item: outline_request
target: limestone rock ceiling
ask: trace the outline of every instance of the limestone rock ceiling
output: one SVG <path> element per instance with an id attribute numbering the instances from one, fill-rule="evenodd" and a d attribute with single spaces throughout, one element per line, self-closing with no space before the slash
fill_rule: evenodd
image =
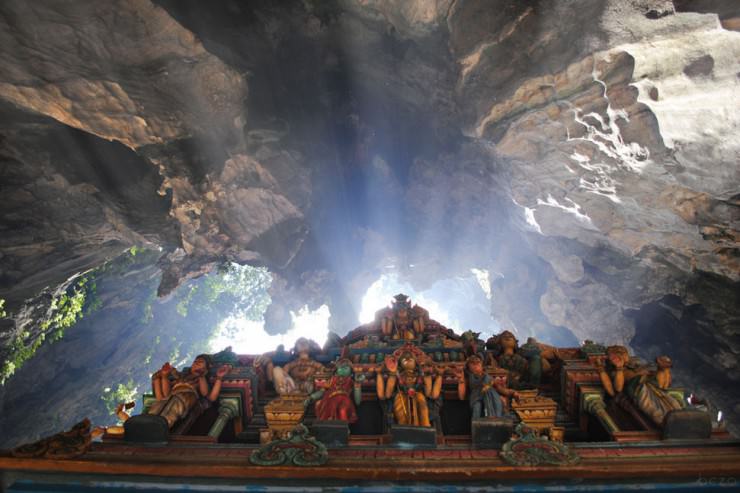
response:
<path id="1" fill-rule="evenodd" d="M 5 1 L 0 7 L 0 152 L 3 191 L 0 290 L 13 322 L 2 327 L 3 342 L 31 326 L 30 301 L 134 245 L 162 248 L 160 295 L 166 295 L 186 279 L 201 275 L 225 260 L 267 266 L 274 275 L 267 326 L 284 331 L 287 310 L 329 304 L 334 329 L 344 332 L 354 325 L 359 298 L 389 262 L 419 288 L 477 267 L 491 271 L 492 315 L 505 326 L 545 339 L 555 330 L 612 344 L 642 340 L 640 316 L 649 309 L 660 327 L 684 320 L 674 342 L 704 341 L 689 355 L 723 378 L 740 380 L 738 225 L 740 218 L 740 8 L 736 2 L 643 0 L 523 1 L 423 0 L 340 0 L 329 2 L 138 1 L 114 2 Z"/>

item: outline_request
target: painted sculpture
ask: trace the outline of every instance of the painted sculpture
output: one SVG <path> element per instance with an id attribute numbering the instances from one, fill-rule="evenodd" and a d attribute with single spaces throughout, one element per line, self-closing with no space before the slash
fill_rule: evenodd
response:
<path id="1" fill-rule="evenodd" d="M 388 339 L 399 340 L 414 340 L 422 336 L 424 332 L 426 319 L 428 318 L 428 312 L 416 305 L 412 307 L 410 301 L 406 295 L 400 294 L 395 296 L 391 309 L 387 309 L 381 318 L 381 328 L 383 335 Z"/>
<path id="2" fill-rule="evenodd" d="M 380 400 L 392 399 L 392 406 L 393 414 L 396 424 L 414 426 L 431 427 L 428 399 L 436 400 L 440 397 L 443 370 L 426 364 L 422 367 L 419 363 L 424 354 L 414 347 L 407 345 L 400 349 L 392 356 L 386 357 L 384 365 L 390 374 L 385 382 L 382 376 L 382 368 L 377 368 L 377 394 Z"/>
<path id="3" fill-rule="evenodd" d="M 493 378 L 485 372 L 482 358 L 477 355 L 471 355 L 466 361 L 466 375 L 459 373 L 458 394 L 460 400 L 465 400 L 466 394 L 470 406 L 472 418 L 491 417 L 502 417 L 505 413 L 505 402 L 503 397 L 519 399 L 519 393 L 512 389 L 507 388 L 503 385 L 495 382 Z"/>
<path id="4" fill-rule="evenodd" d="M 353 378 L 352 362 L 348 359 L 340 359 L 336 364 L 336 368 L 334 374 L 324 388 L 319 389 L 311 394 L 308 400 L 315 400 L 315 412 L 318 420 L 339 420 L 354 424 L 358 419 L 355 405 L 359 405 L 361 398 L 361 383 L 364 379 L 364 375 L 360 374 Z"/>
<path id="5" fill-rule="evenodd" d="M 162 416 L 167 422 L 170 430 L 178 420 L 186 416 L 202 396 L 212 402 L 218 398 L 221 388 L 223 377 L 229 372 L 229 365 L 224 365 L 218 369 L 213 387 L 209 388 L 206 378 L 207 374 L 210 369 L 210 356 L 202 354 L 196 357 L 187 372 L 179 372 L 167 362 L 152 377 L 152 385 L 156 400 L 145 413 Z"/>
<path id="6" fill-rule="evenodd" d="M 623 346 L 611 346 L 606 349 L 607 365 L 599 365 L 599 375 L 605 391 L 611 396 L 625 395 L 646 415 L 658 426 L 662 426 L 665 417 L 670 411 L 684 408 L 682 403 L 666 391 L 671 382 L 670 370 L 671 362 L 668 357 L 662 356 L 657 359 L 657 371 L 652 371 L 648 366 L 643 365 L 631 358 L 627 349 Z"/>
<path id="7" fill-rule="evenodd" d="M 498 347 L 499 354 L 497 360 L 500 367 L 509 371 L 509 383 L 511 387 L 518 389 L 526 387 L 529 380 L 529 363 L 526 358 L 521 355 L 517 352 L 518 346 L 518 341 L 512 332 L 505 330 L 495 338 L 495 343 Z"/>
<path id="8" fill-rule="evenodd" d="M 324 366 L 311 357 L 311 352 L 316 352 L 320 349 L 316 343 L 305 338 L 300 338 L 296 341 L 293 351 L 295 358 L 282 367 L 275 366 L 269 355 L 263 355 L 254 362 L 255 366 L 264 366 L 264 373 L 268 379 L 273 382 L 277 393 L 281 395 L 296 393 L 309 394 L 314 391 L 314 375 L 318 372 L 324 370 Z"/>
<path id="9" fill-rule="evenodd" d="M 315 342 L 299 338 L 290 354 L 281 349 L 258 357 L 229 354 L 231 365 L 249 365 L 246 379 L 240 371 L 230 372 L 225 384 L 229 394 L 220 398 L 219 409 L 234 409 L 231 420 L 241 420 L 241 427 L 233 427 L 234 435 L 246 441 L 259 437 L 260 443 L 290 439 L 290 433 L 302 423 L 331 440 L 342 435 L 345 447 L 360 444 L 382 445 L 395 442 L 420 446 L 447 443 L 459 444 L 466 434 L 472 446 L 484 448 L 492 443 L 504 443 L 518 421 L 552 440 L 569 441 L 566 433 L 590 435 L 596 425 L 613 440 L 635 440 L 635 436 L 653 440 L 663 437 L 707 437 L 711 430 L 696 431 L 708 415 L 696 418 L 697 408 L 672 413 L 682 407 L 681 389 L 671 389 L 671 360 L 663 356 L 656 359 L 656 366 L 637 365 L 624 347 L 586 344 L 581 348 L 552 348 L 531 338 L 520 347 L 513 333 L 506 330 L 483 345 L 478 332 L 466 331 L 459 335 L 426 316 L 426 310 L 410 304 L 406 295 L 395 296 L 392 307 L 378 311 L 374 321 L 354 329 L 343 337 L 334 335 L 321 351 Z M 170 435 L 187 434 L 188 430 L 211 429 L 208 415 L 197 405 L 219 398 L 222 380 L 228 368 L 221 368 L 210 388 L 205 376 L 210 366 L 208 356 L 200 355 L 187 372 L 179 373 L 166 363 L 152 378 L 155 402 L 148 411 L 166 418 Z M 174 423 L 187 415 L 186 426 L 173 427 Z M 116 435 L 114 426 L 105 430 L 107 438 Z M 567 416 L 570 428 L 558 422 Z"/>

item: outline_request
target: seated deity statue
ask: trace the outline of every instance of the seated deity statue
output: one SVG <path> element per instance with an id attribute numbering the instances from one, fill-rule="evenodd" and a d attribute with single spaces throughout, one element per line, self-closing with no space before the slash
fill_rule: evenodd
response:
<path id="1" fill-rule="evenodd" d="M 458 397 L 463 401 L 467 395 L 473 418 L 490 417 L 501 417 L 505 415 L 506 409 L 504 397 L 508 398 L 519 399 L 519 393 L 498 383 L 489 375 L 485 371 L 482 357 L 474 354 L 466 359 L 465 370 L 461 370 L 458 376 Z"/>
<path id="2" fill-rule="evenodd" d="M 382 375 L 382 366 L 376 369 L 377 377 L 376 381 L 378 398 L 382 400 L 393 398 L 393 413 L 396 423 L 403 425 L 431 427 L 427 399 L 437 400 L 441 393 L 443 369 L 438 367 L 435 371 L 432 367 L 420 368 L 416 358 L 412 353 L 407 351 L 401 354 L 397 361 L 394 357 L 390 356 L 385 359 L 385 368 L 391 373 L 385 382 Z M 432 373 L 436 374 L 433 378 Z"/>
<path id="3" fill-rule="evenodd" d="M 412 307 L 410 301 L 406 295 L 401 294 L 394 296 L 393 306 L 381 317 L 381 329 L 383 334 L 387 339 L 400 340 L 414 340 L 423 335 L 425 327 L 425 321 L 428 317 L 428 313 L 423 308 L 416 306 Z"/>
<path id="4" fill-rule="evenodd" d="M 497 360 L 500 367 L 509 371 L 509 383 L 511 387 L 518 389 L 525 387 L 529 379 L 529 363 L 526 358 L 521 355 L 517 352 L 518 346 L 518 342 L 514 334 L 506 330 L 494 338 L 494 344 L 498 353 Z M 491 339 L 487 345 L 491 345 Z"/>
<path id="5" fill-rule="evenodd" d="M 607 365 L 599 365 L 599 375 L 605 390 L 610 396 L 615 397 L 620 394 L 625 395 L 646 415 L 658 426 L 662 426 L 666 414 L 670 411 L 684 408 L 683 403 L 671 395 L 666 390 L 671 384 L 671 361 L 666 355 L 656 358 L 657 371 L 653 371 L 646 365 L 642 365 L 636 360 L 630 357 L 627 349 L 623 346 L 609 346 L 607 350 Z"/>
<path id="6" fill-rule="evenodd" d="M 161 416 L 165 418 L 170 429 L 193 408 L 202 396 L 212 402 L 216 400 L 220 393 L 223 378 L 231 368 L 226 364 L 218 369 L 214 386 L 210 390 L 206 377 L 211 365 L 209 356 L 201 354 L 196 357 L 187 372 L 179 372 L 167 362 L 152 377 L 152 385 L 156 400 L 145 413 Z"/>
<path id="7" fill-rule="evenodd" d="M 540 383 L 542 376 L 552 374 L 557 367 L 557 362 L 560 358 L 558 348 L 538 342 L 534 337 L 529 337 L 526 343 L 518 347 L 517 353 L 526 359 L 528 363 L 528 383 L 536 386 Z"/>
<path id="8" fill-rule="evenodd" d="M 282 367 L 274 365 L 269 355 L 263 355 L 255 361 L 254 366 L 265 366 L 265 373 L 268 379 L 273 382 L 277 393 L 281 395 L 296 393 L 310 394 L 314 389 L 314 374 L 325 369 L 323 365 L 311 358 L 311 353 L 320 349 L 316 343 L 305 338 L 299 338 L 294 345 L 293 353 L 296 357 Z"/>
<path id="9" fill-rule="evenodd" d="M 361 383 L 364 379 L 364 374 L 359 374 L 353 378 L 352 362 L 344 357 L 337 362 L 334 374 L 324 386 L 310 395 L 308 401 L 316 400 L 315 409 L 317 420 L 339 420 L 354 424 L 358 419 L 355 406 L 361 403 Z"/>

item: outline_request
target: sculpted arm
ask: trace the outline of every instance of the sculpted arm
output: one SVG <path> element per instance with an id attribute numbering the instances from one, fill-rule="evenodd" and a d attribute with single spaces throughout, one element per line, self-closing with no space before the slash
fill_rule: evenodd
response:
<path id="1" fill-rule="evenodd" d="M 602 384 L 606 392 L 612 397 L 616 395 L 612 381 L 610 377 L 603 366 L 599 370 L 599 376 Z"/>
<path id="2" fill-rule="evenodd" d="M 625 377 L 623 368 L 617 368 L 614 377 L 614 392 L 619 393 L 623 391 L 624 385 Z"/>
<path id="3" fill-rule="evenodd" d="M 437 375 L 434 379 L 431 396 L 432 399 L 436 399 L 439 398 L 441 391 L 443 380 L 443 378 L 442 374 L 437 374 Z"/>
<path id="4" fill-rule="evenodd" d="M 423 379 L 424 383 L 424 393 L 426 396 L 431 398 L 432 396 L 433 389 L 432 378 L 430 375 L 424 375 Z"/>
<path id="5" fill-rule="evenodd" d="M 392 323 L 391 319 L 387 317 L 383 317 L 381 322 L 381 326 L 382 332 L 385 336 L 389 336 L 391 335 Z"/>
<path id="6" fill-rule="evenodd" d="M 228 365 L 224 365 L 218 369 L 215 381 L 213 387 L 208 395 L 208 400 L 212 402 L 216 401 L 219 395 L 221 390 L 223 377 L 227 374 L 231 367 Z"/>
<path id="7" fill-rule="evenodd" d="M 387 380 L 386 385 L 384 399 L 387 399 L 391 397 L 395 389 L 395 388 L 397 377 L 396 375 L 390 375 Z"/>
<path id="8" fill-rule="evenodd" d="M 360 405 L 362 398 L 362 391 L 361 387 L 362 383 L 365 379 L 365 375 L 361 373 L 358 375 L 356 375 L 354 379 L 353 392 L 354 401 L 356 406 Z"/>
<path id="9" fill-rule="evenodd" d="M 169 397 L 169 396 L 171 392 L 171 384 L 169 378 L 169 374 L 164 374 L 161 379 L 161 387 L 162 397 L 165 398 Z"/>
<path id="10" fill-rule="evenodd" d="M 385 394 L 384 381 L 382 373 L 382 367 L 378 367 L 376 370 L 376 391 L 377 395 L 380 400 L 385 400 Z"/>
<path id="11" fill-rule="evenodd" d="M 458 393 L 458 398 L 461 400 L 465 400 L 466 394 L 466 386 L 465 375 L 464 371 L 457 374 L 458 381 L 458 385 L 457 389 Z"/>

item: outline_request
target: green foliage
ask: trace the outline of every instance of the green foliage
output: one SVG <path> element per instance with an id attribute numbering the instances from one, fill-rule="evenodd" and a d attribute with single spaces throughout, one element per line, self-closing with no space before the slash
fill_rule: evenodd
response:
<path id="1" fill-rule="evenodd" d="M 85 316 L 98 310 L 102 307 L 102 301 L 98 295 L 97 290 L 97 284 L 96 279 L 94 276 L 94 270 L 87 286 L 87 306 L 85 310 Z"/>
<path id="2" fill-rule="evenodd" d="M 138 392 L 138 388 L 134 383 L 133 379 L 129 379 L 127 383 L 119 383 L 115 389 L 109 388 L 105 388 L 100 398 L 104 401 L 106 407 L 111 415 L 114 415 L 117 404 L 122 403 L 127 403 L 135 400 Z"/>
<path id="3" fill-rule="evenodd" d="M 140 321 L 142 324 L 147 325 L 153 320 L 154 316 L 153 304 L 156 299 L 156 288 L 150 290 L 150 292 L 144 304 L 142 311 L 142 315 Z"/>
<path id="4" fill-rule="evenodd" d="M 198 291 L 198 286 L 193 284 L 190 288 L 186 296 L 178 302 L 176 306 L 176 310 L 179 315 L 183 317 L 187 317 L 188 313 L 188 309 L 191 302 L 194 296 Z"/>
<path id="5" fill-rule="evenodd" d="M 27 342 L 32 333 L 25 331 L 16 336 L 10 345 L 9 356 L 0 368 L 0 385 L 4 384 L 7 379 L 29 359 L 31 358 L 47 338 L 52 342 L 62 338 L 65 330 L 74 325 L 83 315 L 83 309 L 87 295 L 87 284 L 89 280 L 85 277 L 81 277 L 77 282 L 60 295 L 52 300 L 50 307 L 50 315 L 39 326 L 41 330 L 33 341 Z"/>
<path id="6" fill-rule="evenodd" d="M 209 275 L 198 285 L 194 284 L 182 295 L 176 307 L 177 313 L 186 318 L 190 310 L 194 310 L 202 312 L 216 312 L 231 316 L 239 316 L 256 321 L 260 321 L 270 301 L 267 291 L 271 282 L 271 276 L 265 268 L 258 268 L 227 263 L 219 267 L 218 271 Z"/>
<path id="7" fill-rule="evenodd" d="M 4 308 L 5 302 L 5 300 L 1 298 L 0 299 L 0 318 L 5 318 L 7 317 L 7 313 Z"/>
<path id="8" fill-rule="evenodd" d="M 36 339 L 29 344 L 26 344 L 26 339 L 30 337 L 30 333 L 26 331 L 16 337 L 12 342 L 9 349 L 10 354 L 7 360 L 3 362 L 2 368 L 0 368 L 0 385 L 5 383 L 8 378 L 13 375 L 16 370 L 21 367 L 23 363 L 32 357 L 45 339 L 45 333 L 40 333 Z"/>
<path id="9" fill-rule="evenodd" d="M 61 338 L 65 330 L 75 324 L 83 315 L 82 310 L 85 304 L 87 278 L 82 277 L 73 288 L 71 294 L 69 290 L 51 301 L 51 315 L 39 325 L 44 333 L 51 333 L 51 340 L 55 341 Z"/>

